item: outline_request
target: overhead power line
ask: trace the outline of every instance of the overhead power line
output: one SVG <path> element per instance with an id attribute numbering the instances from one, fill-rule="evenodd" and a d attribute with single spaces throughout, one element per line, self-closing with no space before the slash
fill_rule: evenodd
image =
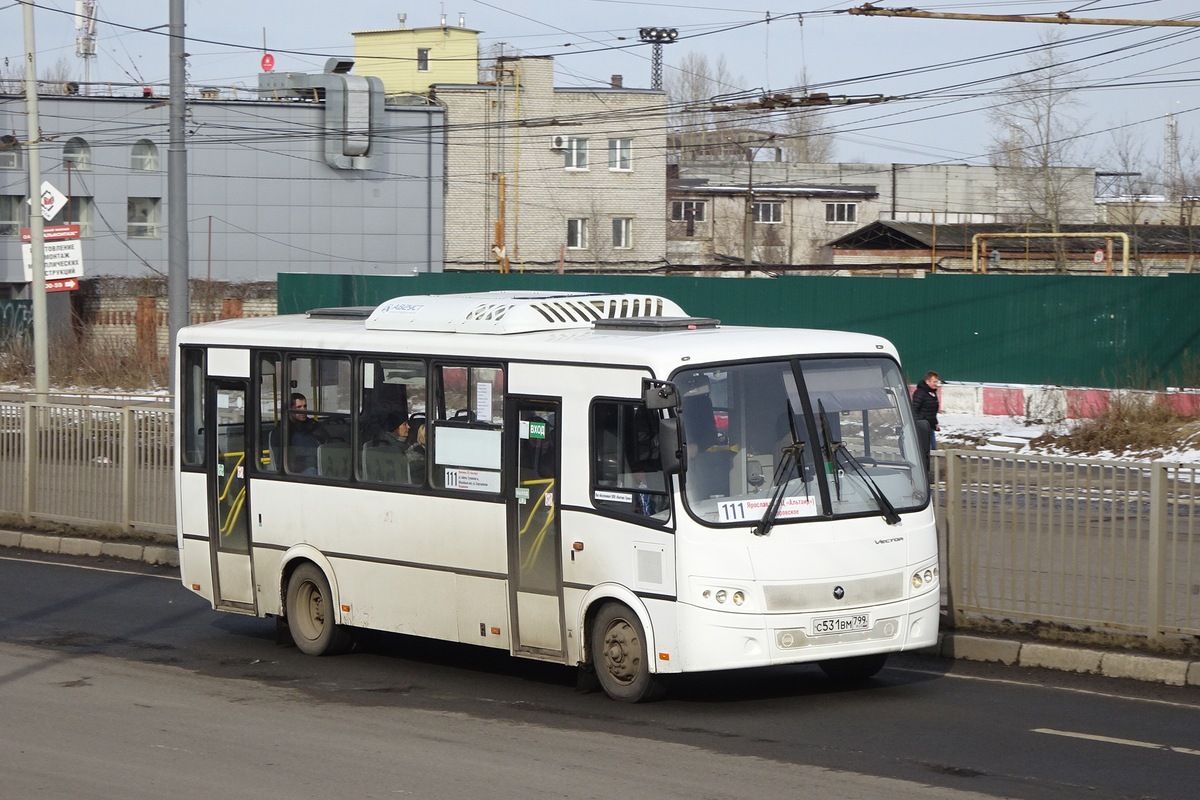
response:
<path id="1" fill-rule="evenodd" d="M 951 13 L 922 11 L 911 7 L 899 9 L 889 9 L 877 7 L 872 3 L 865 3 L 862 7 L 848 9 L 847 13 L 851 15 L 868 16 L 898 17 L 930 19 L 1049 24 L 1067 24 L 1144 27 L 1200 27 L 1200 19 L 1147 20 L 1074 17 L 1064 11 L 1052 16 L 1022 15 L 1003 15 Z"/>

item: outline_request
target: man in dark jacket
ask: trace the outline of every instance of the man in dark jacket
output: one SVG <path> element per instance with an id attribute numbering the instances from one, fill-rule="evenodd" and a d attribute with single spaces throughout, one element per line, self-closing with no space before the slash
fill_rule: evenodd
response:
<path id="1" fill-rule="evenodd" d="M 928 451 L 936 448 L 936 431 L 940 430 L 938 419 L 939 402 L 937 391 L 940 384 L 938 372 L 931 371 L 926 374 L 924 379 L 918 383 L 913 393 L 911 400 L 913 415 L 918 424 L 918 434 L 921 435 L 922 429 L 928 426 L 928 436 L 925 442 L 926 447 L 925 460 L 928 468 Z"/>

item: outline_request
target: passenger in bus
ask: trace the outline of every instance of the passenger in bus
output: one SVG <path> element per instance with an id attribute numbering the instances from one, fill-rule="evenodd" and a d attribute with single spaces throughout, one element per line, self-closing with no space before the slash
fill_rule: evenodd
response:
<path id="1" fill-rule="evenodd" d="M 408 449 L 407 455 L 409 462 L 409 473 L 413 484 L 423 484 L 426 466 L 426 426 L 423 422 L 417 428 L 415 441 Z"/>
<path id="2" fill-rule="evenodd" d="M 392 412 L 386 415 L 384 422 L 384 428 L 371 443 L 374 446 L 382 446 L 399 448 L 403 451 L 408 450 L 410 446 L 408 440 L 410 429 L 409 417 L 402 412 Z"/>
<path id="3" fill-rule="evenodd" d="M 318 422 L 309 415 L 307 400 L 304 394 L 296 392 L 290 398 L 288 418 L 286 422 L 287 437 L 285 451 L 287 470 L 290 474 L 317 475 L 316 462 L 316 452 L 319 445 L 328 441 L 328 436 Z M 278 452 L 278 448 L 273 443 L 272 452 Z"/>

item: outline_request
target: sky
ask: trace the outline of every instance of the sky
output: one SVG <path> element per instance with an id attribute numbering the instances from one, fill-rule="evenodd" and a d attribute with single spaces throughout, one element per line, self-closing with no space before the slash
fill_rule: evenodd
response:
<path id="1" fill-rule="evenodd" d="M 1027 69 L 1047 36 L 1060 36 L 1059 57 L 1069 62 L 1073 80 L 1085 85 L 1071 114 L 1082 126 L 1082 136 L 1072 144 L 1076 165 L 1120 169 L 1111 155 L 1119 138 L 1137 143 L 1148 162 L 1160 162 L 1169 114 L 1175 115 L 1186 170 L 1190 151 L 1200 149 L 1200 28 L 1061 25 L 871 17 L 844 13 L 864 1 L 797 0 L 781 9 L 739 0 L 645 3 L 614 0 L 465 0 L 388 5 L 357 0 L 333 3 L 310 0 L 186 0 L 189 84 L 256 87 L 264 47 L 275 56 L 275 71 L 320 71 L 328 57 L 353 55 L 352 31 L 395 29 L 399 12 L 406 14 L 408 27 L 437 26 L 443 13 L 452 26 L 463 16 L 467 27 L 480 31 L 481 52 L 503 45 L 505 53 L 554 56 L 557 86 L 602 86 L 621 73 L 626 87 L 647 88 L 651 85 L 651 47 L 639 41 L 639 27 L 675 27 L 679 38 L 663 47 L 664 74 L 669 83 L 688 53 L 724 60 L 733 79 L 727 91 L 741 101 L 768 92 L 825 92 L 835 96 L 888 96 L 889 102 L 840 107 L 822 118 L 835 140 L 835 160 L 892 163 L 985 163 L 993 130 L 987 111 L 1011 75 Z M 166 84 L 168 3 L 139 0 L 98 0 L 97 56 L 89 64 L 90 81 Z M 1200 3 L 1191 0 L 928 0 L 914 7 L 937 13 L 1052 16 L 1063 11 L 1075 17 L 1143 20 L 1200 19 Z M 74 0 L 35 0 L 36 59 L 41 74 L 63 58 L 75 79 L 83 80 L 83 61 L 75 55 Z M 23 63 L 23 5 L 0 0 L 0 69 Z M 763 111 L 741 121 L 748 127 L 765 127 L 771 115 Z M 915 3 L 875 1 L 877 7 L 913 7 Z"/>

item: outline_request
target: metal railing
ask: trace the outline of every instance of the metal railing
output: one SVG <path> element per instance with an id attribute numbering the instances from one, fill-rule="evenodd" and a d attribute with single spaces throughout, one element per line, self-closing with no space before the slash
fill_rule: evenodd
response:
<path id="1" fill-rule="evenodd" d="M 1139 462 L 1009 454 L 978 451 L 950 451 L 943 453 L 935 473 L 944 500 L 945 546 L 943 553 L 950 615 L 958 622 L 977 616 L 1028 622 L 1054 623 L 1077 628 L 1140 634 L 1154 640 L 1165 635 L 1200 636 L 1200 599 L 1193 590 L 1200 585 L 1200 530 L 1196 517 L 1200 465 L 1161 461 Z"/>
<path id="2" fill-rule="evenodd" d="M 1200 635 L 1200 527 L 1197 517 L 1200 466 L 1166 461 L 1134 462 L 954 450 L 936 452 L 932 464 L 937 499 L 947 610 L 957 624 L 983 619 L 1055 624 L 1157 638 Z M 22 520 L 111 525 L 170 535 L 174 534 L 173 449 L 173 411 L 165 402 L 94 405 L 0 401 L 0 511 L 18 515 Z"/>
<path id="3" fill-rule="evenodd" d="M 25 402 L 0 402 L 0 511 L 19 516 L 26 524 L 37 521 L 87 525 L 109 525 L 170 535 L 174 533 L 173 450 L 173 410 L 163 402 L 116 405 L 90 405 Z"/>

